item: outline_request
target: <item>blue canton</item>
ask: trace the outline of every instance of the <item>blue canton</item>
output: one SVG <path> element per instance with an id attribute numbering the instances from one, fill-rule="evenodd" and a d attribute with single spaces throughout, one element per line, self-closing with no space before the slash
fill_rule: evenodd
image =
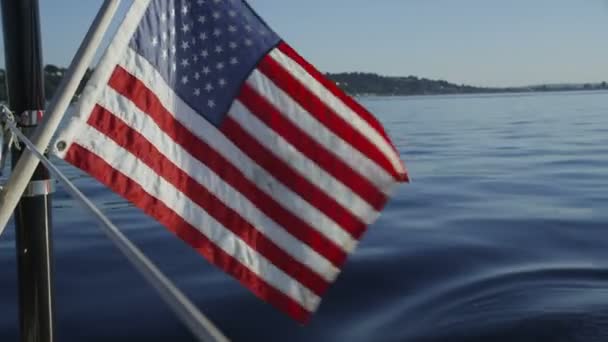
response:
<path id="1" fill-rule="evenodd" d="M 242 84 L 264 56 L 279 43 L 280 39 L 253 11 L 243 0 L 152 0 L 130 43 L 130 47 L 152 64 L 181 99 L 213 124 L 220 125 Z"/>

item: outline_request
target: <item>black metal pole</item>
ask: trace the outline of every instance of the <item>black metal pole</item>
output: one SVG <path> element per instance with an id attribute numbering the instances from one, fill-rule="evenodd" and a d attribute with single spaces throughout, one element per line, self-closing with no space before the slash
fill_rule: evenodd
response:
<path id="1" fill-rule="evenodd" d="M 15 211 L 16 237 L 18 270 L 21 341 L 28 342 L 53 341 L 54 312 L 52 307 L 54 302 L 52 273 L 51 214 L 51 196 L 52 184 L 48 171 L 40 164 Z M 17 122 L 25 134 L 30 134 L 39 122 L 45 101 L 38 0 L 2 0 L 2 12 L 6 67 L 6 75 L 9 105 L 15 116 Z M 18 150 L 12 150 L 13 167 L 16 163 L 20 154 Z"/>

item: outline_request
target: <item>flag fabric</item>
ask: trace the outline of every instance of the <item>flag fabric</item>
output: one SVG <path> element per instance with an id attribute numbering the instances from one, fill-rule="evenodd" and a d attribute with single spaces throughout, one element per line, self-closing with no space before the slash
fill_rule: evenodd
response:
<path id="1" fill-rule="evenodd" d="M 307 321 L 368 226 L 377 218 L 396 184 L 407 180 L 407 173 L 394 146 L 376 118 L 326 78 L 287 44 L 242 0 L 135 0 L 78 102 L 77 113 L 58 135 L 55 146 L 57 155 L 88 173 L 168 228 L 212 263 L 233 276 L 254 293 L 300 322 Z"/>

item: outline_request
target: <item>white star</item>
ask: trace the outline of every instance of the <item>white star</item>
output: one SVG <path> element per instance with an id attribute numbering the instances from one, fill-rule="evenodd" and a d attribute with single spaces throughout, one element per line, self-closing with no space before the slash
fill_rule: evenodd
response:
<path id="1" fill-rule="evenodd" d="M 172 63 L 172 70 L 175 71 L 176 71 L 177 67 L 176 63 Z"/>
<path id="2" fill-rule="evenodd" d="M 224 87 L 227 83 L 225 79 L 221 78 L 218 81 L 218 85 L 219 83 L 220 87 Z"/>
<path id="3" fill-rule="evenodd" d="M 214 101 L 210 99 L 209 101 L 208 99 L 208 105 L 210 108 L 214 108 L 215 107 L 215 103 Z"/>
<path id="4" fill-rule="evenodd" d="M 228 28 L 228 31 L 232 33 L 235 33 L 237 30 L 236 26 L 232 25 L 231 24 Z"/>
<path id="5" fill-rule="evenodd" d="M 206 17 L 201 15 L 201 16 L 198 17 L 198 21 L 202 24 L 204 24 L 206 21 Z"/>
<path id="6" fill-rule="evenodd" d="M 235 42 L 231 42 L 230 41 L 229 46 L 231 49 L 236 49 L 238 46 L 239 45 Z"/>
<path id="7" fill-rule="evenodd" d="M 208 75 L 211 71 L 210 67 L 206 66 L 204 66 L 202 70 L 202 72 L 206 75 Z"/>
<path id="8" fill-rule="evenodd" d="M 152 42 L 151 41 L 152 46 L 156 47 L 158 45 L 158 41 L 157 37 L 153 37 Z"/>
<path id="9" fill-rule="evenodd" d="M 166 13 L 162 13 L 160 17 L 161 22 L 165 22 L 167 18 Z"/>
<path id="10" fill-rule="evenodd" d="M 208 50 L 204 49 L 205 50 L 202 50 L 200 54 L 203 58 L 207 58 L 209 55 Z"/>
<path id="11" fill-rule="evenodd" d="M 162 57 L 165 61 L 168 57 L 168 51 L 165 49 L 163 49 L 162 52 Z"/>
<path id="12" fill-rule="evenodd" d="M 253 21 L 252 14 L 248 12 L 243 12 L 245 13 L 242 13 L 243 18 L 249 22 L 252 22 Z"/>
<path id="13" fill-rule="evenodd" d="M 189 62 L 188 59 L 182 59 L 181 65 L 183 66 L 181 67 L 185 67 L 189 66 Z"/>
<path id="14" fill-rule="evenodd" d="M 200 78 L 200 74 L 199 72 L 195 72 L 194 76 L 195 80 L 199 80 Z"/>
<path id="15" fill-rule="evenodd" d="M 250 39 L 245 39 L 245 45 L 249 46 L 253 45 L 253 41 Z"/>
<path id="16" fill-rule="evenodd" d="M 267 31 L 262 29 L 262 30 L 259 31 L 260 35 L 264 36 L 265 35 L 267 34 Z"/>
<path id="17" fill-rule="evenodd" d="M 221 18 L 221 13 L 216 11 L 217 12 L 213 12 L 212 17 L 213 15 L 213 18 L 217 20 Z"/>
<path id="18" fill-rule="evenodd" d="M 207 40 L 208 38 L 207 34 L 205 32 L 201 32 L 199 36 L 199 40 L 200 39 L 203 41 Z"/>
<path id="19" fill-rule="evenodd" d="M 229 10 L 228 13 L 230 17 L 235 17 L 237 15 L 236 11 L 232 10 Z"/>
<path id="20" fill-rule="evenodd" d="M 183 6 L 182 8 L 182 12 L 184 15 L 188 15 L 187 14 L 189 10 L 187 6 Z"/>
<path id="21" fill-rule="evenodd" d="M 214 0 L 214 1 L 216 4 L 222 1 L 223 0 Z"/>
<path id="22" fill-rule="evenodd" d="M 174 44 L 171 48 L 171 53 L 174 54 L 176 53 L 176 48 Z"/>
<path id="23" fill-rule="evenodd" d="M 198 62 L 198 56 L 197 55 L 193 55 L 193 60 L 195 63 Z"/>
<path id="24" fill-rule="evenodd" d="M 162 40 L 165 41 L 167 40 L 168 36 L 166 32 L 163 32 L 161 35 Z"/>
<path id="25" fill-rule="evenodd" d="M 195 88 L 194 91 L 194 95 L 196 96 L 200 96 L 201 92 L 199 88 Z"/>
<path id="26" fill-rule="evenodd" d="M 230 64 L 235 65 L 239 63 L 237 57 L 232 57 L 230 60 Z"/>
<path id="27" fill-rule="evenodd" d="M 190 31 L 190 29 L 189 25 L 185 24 L 184 25 L 183 23 L 182 28 L 181 30 L 185 33 L 186 33 Z"/>
<path id="28" fill-rule="evenodd" d="M 187 76 L 183 76 L 181 80 L 181 81 L 183 84 L 187 84 L 188 82 L 188 78 Z"/>
<path id="29" fill-rule="evenodd" d="M 209 92 L 213 91 L 214 88 L 212 84 L 211 83 L 207 83 L 205 87 L 205 89 L 208 93 Z"/>
<path id="30" fill-rule="evenodd" d="M 173 37 L 174 35 L 175 37 L 176 31 L 175 27 L 171 27 L 170 32 L 170 33 Z"/>
<path id="31" fill-rule="evenodd" d="M 246 31 L 250 32 L 254 29 L 249 25 L 246 25 L 245 27 Z"/>
<path id="32" fill-rule="evenodd" d="M 189 42 L 185 41 L 183 41 L 181 45 L 181 47 L 184 51 L 188 49 L 190 47 Z"/>
<path id="33" fill-rule="evenodd" d="M 175 17 L 175 9 L 171 9 L 170 14 L 172 18 Z"/>
<path id="34" fill-rule="evenodd" d="M 216 46 L 215 50 L 216 54 L 217 52 L 218 54 L 223 52 L 224 51 L 221 45 L 217 45 L 219 46 Z"/>
<path id="35" fill-rule="evenodd" d="M 214 28 L 213 35 L 217 37 L 221 36 L 222 32 L 221 29 L 216 28 L 215 30 Z"/>
<path id="36" fill-rule="evenodd" d="M 201 5 L 205 4 L 205 0 L 198 0 L 197 3 L 199 6 L 203 6 Z"/>
<path id="37" fill-rule="evenodd" d="M 219 70 L 222 70 L 224 67 L 224 63 L 220 62 L 216 64 L 216 68 Z"/>

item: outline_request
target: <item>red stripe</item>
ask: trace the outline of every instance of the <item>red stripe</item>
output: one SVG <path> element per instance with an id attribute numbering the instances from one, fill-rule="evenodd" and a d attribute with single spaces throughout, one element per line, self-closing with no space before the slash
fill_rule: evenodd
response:
<path id="1" fill-rule="evenodd" d="M 226 205 L 206 188 L 174 164 L 143 136 L 101 106 L 97 105 L 88 120 L 88 124 L 107 136 L 147 165 L 156 173 L 197 204 L 206 212 L 227 229 L 231 231 L 253 249 L 257 251 L 277 267 L 315 293 L 320 296 L 326 291 L 329 285 L 324 279 L 287 253 L 255 228 L 235 211 Z"/>
<path id="2" fill-rule="evenodd" d="M 307 157 L 349 188 L 376 209 L 381 210 L 387 200 L 387 196 L 376 188 L 370 181 L 356 172 L 343 161 L 324 147 L 302 130 L 282 115 L 280 111 L 249 85 L 245 83 L 242 88 L 238 98 L 249 110 L 253 114 Z"/>
<path id="3" fill-rule="evenodd" d="M 234 258 L 225 252 L 185 221 L 176 213 L 164 205 L 161 201 L 150 195 L 136 182 L 114 169 L 101 158 L 77 144 L 72 144 L 66 155 L 65 160 L 73 164 L 88 173 L 154 218 L 195 249 L 212 263 L 237 279 L 259 297 L 267 301 L 286 313 L 293 318 L 301 322 L 306 322 L 310 317 L 310 313 L 298 303 L 266 282 Z"/>
<path id="4" fill-rule="evenodd" d="M 330 92 L 339 99 L 356 114 L 357 114 L 381 135 L 392 148 L 396 155 L 400 155 L 383 127 L 371 113 L 342 90 L 332 81 L 326 77 L 297 53 L 293 48 L 284 42 L 282 42 L 276 47 L 282 52 L 289 57 L 307 71 L 309 75 L 310 75 L 320 83 Z M 403 178 L 404 181 L 409 181 L 408 178 L 407 171 L 404 171 Z M 406 169 L 404 164 L 400 161 L 404 169 Z"/>
<path id="5" fill-rule="evenodd" d="M 339 204 L 322 190 L 315 186 L 294 170 L 287 164 L 278 158 L 270 151 L 254 138 L 235 121 L 228 115 L 220 126 L 220 130 L 236 145 L 253 160 L 286 186 L 292 190 L 339 225 L 347 232 L 357 239 L 361 237 L 365 230 L 365 224 Z"/>
<path id="6" fill-rule="evenodd" d="M 206 143 L 197 137 L 187 128 L 174 118 L 162 105 L 157 97 L 140 81 L 122 68 L 117 67 L 108 83 L 118 92 L 128 98 L 153 120 L 163 131 L 195 158 L 200 161 L 248 199 L 268 217 L 272 219 L 293 236 L 309 246 L 335 265 L 339 267 L 345 262 L 347 255 L 341 248 L 311 226 L 283 207 L 244 176 L 242 172 Z"/>
<path id="7" fill-rule="evenodd" d="M 321 123 L 333 132 L 376 163 L 390 174 L 397 180 L 400 181 L 405 177 L 395 169 L 386 155 L 380 151 L 378 147 L 370 141 L 341 117 L 338 115 L 289 72 L 282 67 L 278 62 L 268 55 L 260 61 L 257 68 L 269 78 L 280 88 L 288 94 L 305 110 L 313 116 Z"/>

